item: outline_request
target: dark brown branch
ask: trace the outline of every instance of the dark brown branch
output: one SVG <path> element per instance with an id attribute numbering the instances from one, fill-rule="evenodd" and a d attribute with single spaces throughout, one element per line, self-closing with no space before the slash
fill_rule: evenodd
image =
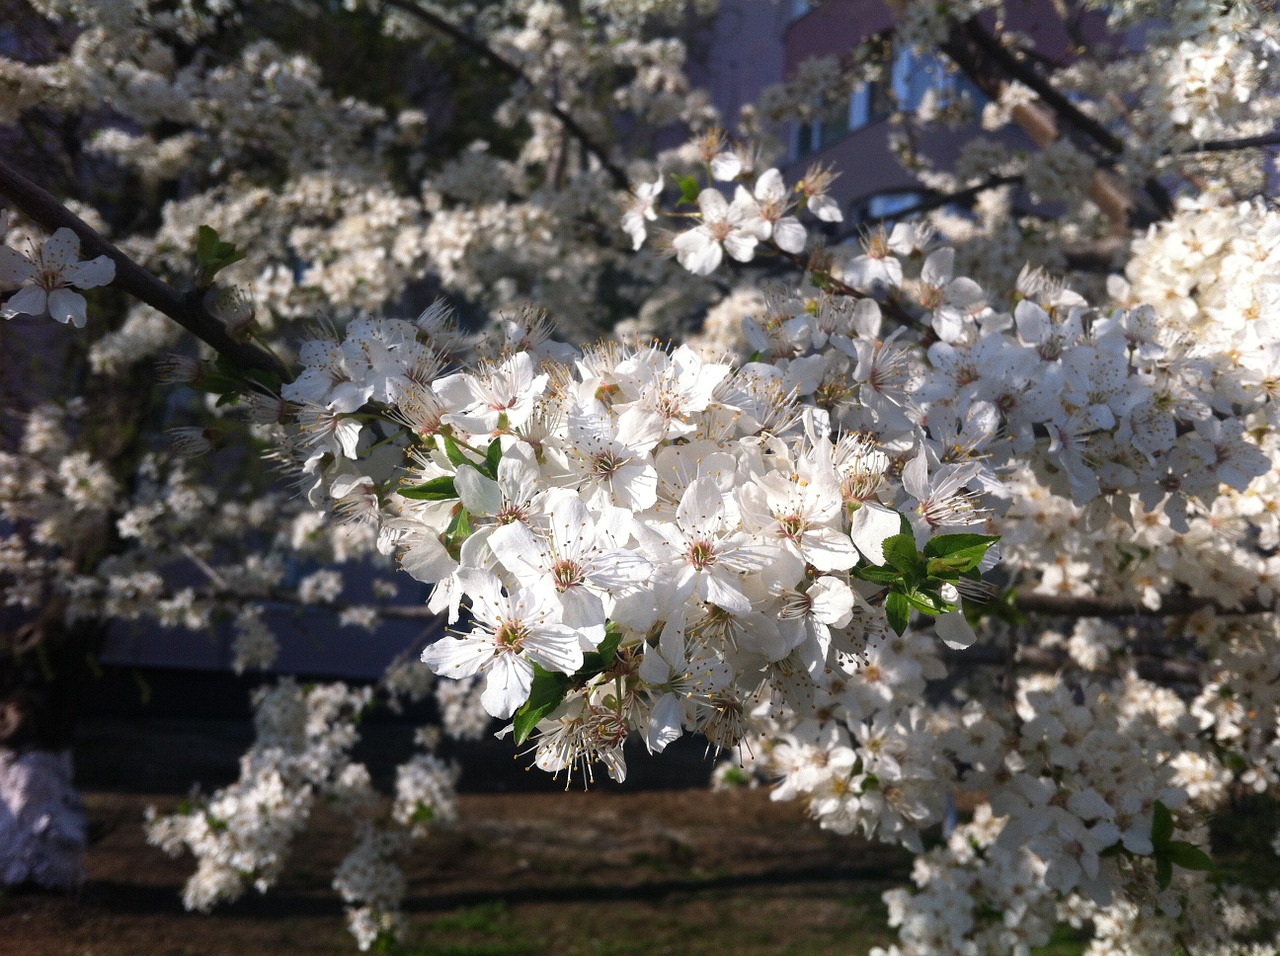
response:
<path id="1" fill-rule="evenodd" d="M 501 55 L 482 40 L 440 16 L 408 0 L 384 0 L 386 5 L 420 20 L 439 32 L 448 36 L 460 45 L 473 52 L 505 74 L 525 84 L 539 95 L 549 111 L 589 154 L 595 157 L 619 189 L 629 190 L 630 183 L 624 171 L 613 162 L 603 148 L 599 146 L 575 119 L 559 105 L 550 94 L 542 94 L 519 66 Z"/>
<path id="2" fill-rule="evenodd" d="M 1122 152 L 1124 144 L 1119 138 L 1099 122 L 1081 111 L 1078 107 L 1032 67 L 1019 59 L 996 37 L 986 31 L 976 19 L 971 19 L 961 27 L 969 40 L 1007 76 L 1020 82 L 1035 92 L 1040 99 L 1068 124 L 1108 151 L 1114 153 Z"/>
<path id="3" fill-rule="evenodd" d="M 1212 140 L 1201 142 L 1197 146 L 1180 151 L 1179 155 L 1189 155 L 1213 152 L 1224 152 L 1270 146 L 1280 145 L 1280 131 L 1272 133 L 1232 140 Z"/>
<path id="4" fill-rule="evenodd" d="M 1078 666 L 1065 650 L 1013 645 L 1005 647 L 989 645 L 976 645 L 962 650 L 946 650 L 944 659 L 951 670 L 974 666 L 1007 668 L 1004 680 L 1015 680 L 1018 664 L 1040 671 L 1057 671 Z M 1195 662 L 1148 654 L 1124 655 L 1122 662 L 1131 663 L 1141 678 L 1159 683 L 1184 682 L 1197 682 L 1203 678 Z M 1103 670 L 1111 676 L 1120 676 L 1123 671 L 1113 666 Z"/>
<path id="5" fill-rule="evenodd" d="M 171 319 L 241 368 L 260 370 L 290 382 L 293 376 L 275 357 L 258 346 L 232 338 L 225 325 L 204 308 L 199 292 L 180 293 L 156 277 L 103 237 L 49 193 L 0 159 L 0 193 L 27 217 L 50 232 L 66 227 L 75 233 L 87 258 L 106 256 L 114 263 L 116 271 L 114 286 L 142 301 Z"/>
<path id="6" fill-rule="evenodd" d="M 1277 602 L 1266 603 L 1256 598 L 1246 599 L 1237 607 L 1222 604 L 1209 597 L 1184 595 L 1166 596 L 1157 610 L 1132 602 L 1115 602 L 1082 597 L 1036 594 L 1023 594 L 1018 597 L 1016 605 L 1019 611 L 1029 614 L 1082 618 L 1167 617 L 1186 615 L 1208 608 L 1222 615 L 1242 615 L 1280 612 Z"/>
<path id="7" fill-rule="evenodd" d="M 967 203 L 986 191 L 1008 185 L 1020 184 L 1023 179 L 1023 175 L 1001 175 L 991 177 L 978 184 L 954 192 L 944 193 L 937 193 L 930 191 L 928 197 L 913 205 L 887 215 L 865 219 L 854 225 L 853 229 L 844 231 L 837 235 L 833 241 L 842 241 L 869 227 L 879 226 L 958 203 Z M 872 194 L 864 198 L 871 198 L 876 194 Z"/>
<path id="8" fill-rule="evenodd" d="M 1111 156 L 1123 152 L 1124 142 L 1099 122 L 1086 114 L 1028 63 L 1022 61 L 996 37 L 988 33 L 976 18 L 957 25 L 940 48 L 972 82 L 991 98 L 998 99 L 1007 80 L 1019 81 L 1037 94 L 1040 103 L 1058 119 L 1083 137 L 1086 143 L 1094 146 L 1095 158 L 1104 159 L 1109 156 L 1097 157 L 1097 147 Z M 1172 198 L 1162 184 L 1153 178 L 1142 184 L 1151 207 L 1133 224 L 1141 226 L 1169 216 L 1173 209 Z M 1045 128 L 1054 125 L 1045 117 L 1040 117 L 1033 125 L 1032 137 L 1042 146 L 1057 137 L 1057 132 Z"/>
<path id="9" fill-rule="evenodd" d="M 1117 261 L 1119 254 L 1127 248 L 1127 241 L 1119 237 L 1109 237 L 1098 241 L 1077 243 L 1064 243 L 1060 248 L 1067 269 L 1074 271 L 1107 274 L 1117 271 Z"/>

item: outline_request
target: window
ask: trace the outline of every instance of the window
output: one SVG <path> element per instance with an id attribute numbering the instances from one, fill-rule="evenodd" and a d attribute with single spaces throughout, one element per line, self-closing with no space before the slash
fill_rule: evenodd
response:
<path id="1" fill-rule="evenodd" d="M 965 96 L 978 106 L 987 100 L 976 86 L 964 76 L 946 68 L 944 59 L 936 55 L 918 52 L 909 46 L 896 50 L 890 72 L 890 87 L 899 107 L 906 112 L 917 112 L 930 91 L 936 94 L 939 107 L 954 103 Z"/>
<path id="2" fill-rule="evenodd" d="M 798 159 L 828 147 L 840 140 L 850 133 L 868 125 L 881 117 L 884 113 L 874 84 L 865 83 L 851 91 L 847 109 L 842 114 L 812 123 L 794 124 L 791 153 L 792 159 Z"/>
<path id="3" fill-rule="evenodd" d="M 849 219 L 855 225 L 894 217 L 914 207 L 924 199 L 924 195 L 919 191 L 909 190 L 898 190 L 879 193 L 854 202 Z"/>

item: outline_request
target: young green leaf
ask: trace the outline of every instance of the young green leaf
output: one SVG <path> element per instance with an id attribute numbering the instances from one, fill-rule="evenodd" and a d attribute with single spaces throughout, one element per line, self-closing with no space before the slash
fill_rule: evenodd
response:
<path id="1" fill-rule="evenodd" d="M 446 454 L 450 462 L 456 466 L 460 466 L 464 464 L 470 464 L 470 461 L 464 455 L 454 439 L 446 435 L 444 438 L 444 446 Z"/>
<path id="2" fill-rule="evenodd" d="M 1175 840 L 1167 844 L 1168 856 L 1172 863 L 1185 869 L 1201 871 L 1207 871 L 1212 870 L 1214 865 L 1212 859 L 1202 849 L 1188 842 Z"/>
<path id="3" fill-rule="evenodd" d="M 909 624 L 911 607 L 910 603 L 907 598 L 902 592 L 894 590 L 886 597 L 885 608 L 889 623 L 897 635 L 903 634 Z"/>
<path id="4" fill-rule="evenodd" d="M 680 203 L 687 203 L 692 205 L 696 205 L 701 190 L 698 180 L 692 176 L 687 176 L 676 179 L 681 191 L 681 196 Z"/>
<path id="5" fill-rule="evenodd" d="M 444 543 L 451 548 L 458 548 L 470 535 L 472 530 L 469 519 L 469 512 L 460 503 L 444 535 Z"/>
<path id="6" fill-rule="evenodd" d="M 454 499 L 458 498 L 454 477 L 446 475 L 435 478 L 418 485 L 400 489 L 398 493 L 403 497 L 418 500 L 426 500 L 430 501 Z"/>
<path id="7" fill-rule="evenodd" d="M 196 247 L 197 267 L 199 274 L 198 281 L 203 288 L 211 285 L 216 274 L 222 269 L 245 258 L 245 253 L 241 251 L 232 243 L 222 241 L 216 231 L 207 225 L 202 225 L 197 228 Z"/>
<path id="8" fill-rule="evenodd" d="M 916 548 L 914 536 L 909 534 L 900 534 L 885 539 L 882 544 L 885 563 L 907 575 L 915 575 L 920 562 L 919 553 Z"/>
<path id="9" fill-rule="evenodd" d="M 1161 800 L 1155 800 L 1151 837 L 1153 845 L 1158 849 L 1167 845 L 1171 839 L 1174 829 L 1172 814 L 1168 807 Z"/>
<path id="10" fill-rule="evenodd" d="M 943 600 L 939 595 L 921 590 L 913 590 L 906 593 L 907 599 L 914 608 L 928 614 L 935 616 L 957 609 L 955 605 Z"/>
<path id="11" fill-rule="evenodd" d="M 498 475 L 498 468 L 502 455 L 501 444 L 500 439 L 494 438 L 487 448 L 484 466 L 477 469 L 490 478 L 497 481 Z"/>
<path id="12" fill-rule="evenodd" d="M 518 708 L 513 716 L 514 741 L 518 747 L 527 740 L 539 721 L 556 709 L 562 702 L 570 687 L 570 679 L 568 675 L 548 671 L 535 663 L 530 695 L 526 702 Z"/>

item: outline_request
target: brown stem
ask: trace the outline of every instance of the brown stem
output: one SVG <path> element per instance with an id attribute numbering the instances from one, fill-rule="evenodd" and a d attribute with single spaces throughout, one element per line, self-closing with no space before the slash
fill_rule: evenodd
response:
<path id="1" fill-rule="evenodd" d="M 285 382 L 292 380 L 293 374 L 272 355 L 256 346 L 233 338 L 224 324 L 207 311 L 198 292 L 181 293 L 159 279 L 102 236 L 45 190 L 0 159 L 0 194 L 10 200 L 19 211 L 50 232 L 66 227 L 76 234 L 87 257 L 106 256 L 115 264 L 116 274 L 113 285 L 149 305 L 171 319 L 239 367 L 262 371 L 278 377 Z"/>

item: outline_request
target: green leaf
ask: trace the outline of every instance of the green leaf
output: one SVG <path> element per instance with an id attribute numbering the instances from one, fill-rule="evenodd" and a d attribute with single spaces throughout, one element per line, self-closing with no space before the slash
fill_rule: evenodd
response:
<path id="1" fill-rule="evenodd" d="M 1155 800 L 1151 836 L 1152 842 L 1157 852 L 1169 844 L 1174 830 L 1173 818 L 1169 808 L 1159 800 Z"/>
<path id="2" fill-rule="evenodd" d="M 450 549 L 457 549 L 470 535 L 472 530 L 469 520 L 469 514 L 466 508 L 459 505 L 444 535 L 444 542 Z"/>
<path id="3" fill-rule="evenodd" d="M 454 477 L 445 475 L 432 479 L 419 485 L 400 489 L 399 494 L 404 497 L 416 500 L 445 500 L 458 498 Z"/>
<path id="4" fill-rule="evenodd" d="M 855 577 L 873 583 L 883 585 L 892 585 L 900 583 L 903 578 L 902 573 L 894 569 L 872 565 L 855 568 L 852 572 Z"/>
<path id="5" fill-rule="evenodd" d="M 570 678 L 565 674 L 547 671 L 534 662 L 534 675 L 528 700 L 518 708 L 513 716 L 514 739 L 517 746 L 522 744 L 527 740 L 539 721 L 556 709 L 562 702 L 570 687 Z"/>
<path id="6" fill-rule="evenodd" d="M 502 455 L 500 439 L 494 438 L 488 447 L 485 459 L 484 466 L 478 469 L 488 477 L 494 480 L 498 479 L 498 468 Z"/>
<path id="7" fill-rule="evenodd" d="M 980 547 L 984 552 L 999 540 L 999 536 L 992 536 L 970 533 L 961 533 L 935 536 L 926 543 L 923 554 L 927 557 L 943 557 L 970 550 Z"/>
<path id="8" fill-rule="evenodd" d="M 583 654 L 583 664 L 574 675 L 574 684 L 580 685 L 610 668 L 613 664 L 622 636 L 620 628 L 613 622 L 608 622 L 604 639 L 596 649 Z"/>
<path id="9" fill-rule="evenodd" d="M 1207 871 L 1212 870 L 1214 866 L 1212 859 L 1200 848 L 1188 842 L 1175 840 L 1168 843 L 1167 848 L 1168 859 L 1174 864 L 1187 870 Z"/>
<path id="10" fill-rule="evenodd" d="M 686 176 L 676 179 L 681 191 L 681 196 L 680 203 L 688 203 L 696 206 L 701 189 L 699 182 L 694 176 Z"/>
<path id="11" fill-rule="evenodd" d="M 199 273 L 199 284 L 204 287 L 211 285 L 214 277 L 220 270 L 245 258 L 245 253 L 241 251 L 232 243 L 222 241 L 216 231 L 207 225 L 202 225 L 197 228 L 196 245 L 197 268 Z"/>
<path id="12" fill-rule="evenodd" d="M 470 464 L 470 461 L 463 454 L 456 442 L 450 437 L 446 435 L 444 438 L 444 448 L 449 461 L 456 466 L 460 466 L 464 464 Z"/>
<path id="13" fill-rule="evenodd" d="M 909 624 L 911 605 L 907 598 L 902 592 L 894 590 L 886 597 L 885 608 L 889 623 L 897 635 L 902 635 Z"/>
<path id="14" fill-rule="evenodd" d="M 954 579 L 956 574 L 971 570 L 977 567 L 990 547 L 1000 539 L 998 537 L 974 534 L 955 534 L 935 537 L 928 541 L 923 552 L 928 561 L 928 574 Z"/>
<path id="15" fill-rule="evenodd" d="M 1162 890 L 1167 888 L 1171 882 L 1172 872 L 1172 865 L 1171 861 L 1167 855 L 1158 855 L 1155 860 L 1156 868 L 1156 878 L 1158 887 Z"/>
<path id="16" fill-rule="evenodd" d="M 597 650 L 606 660 L 606 666 L 611 665 L 622 640 L 622 630 L 616 622 L 610 621 L 606 625 L 606 636 Z"/>
<path id="17" fill-rule="evenodd" d="M 906 591 L 906 598 L 913 607 L 925 613 L 935 616 L 955 610 L 956 606 L 943 600 L 939 595 L 919 590 Z"/>
<path id="18" fill-rule="evenodd" d="M 914 536 L 910 534 L 899 534 L 885 539 L 883 543 L 884 562 L 904 574 L 915 576 L 920 562 L 919 553 L 916 548 Z"/>

